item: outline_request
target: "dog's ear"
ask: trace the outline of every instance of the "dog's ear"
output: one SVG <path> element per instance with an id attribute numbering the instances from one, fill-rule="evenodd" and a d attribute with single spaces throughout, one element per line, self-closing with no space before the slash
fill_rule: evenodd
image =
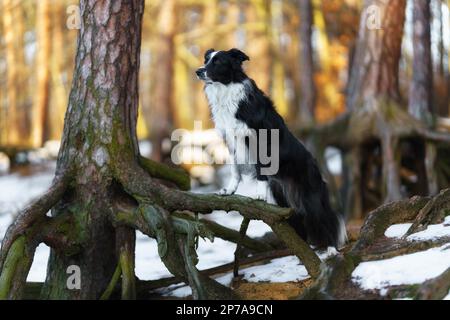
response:
<path id="1" fill-rule="evenodd" d="M 238 49 L 234 48 L 228 51 L 234 59 L 235 59 L 241 63 L 242 63 L 245 61 L 251 60 L 250 59 L 245 53 Z"/>
<path id="2" fill-rule="evenodd" d="M 211 54 L 212 53 L 215 51 L 212 47 L 211 49 L 207 50 L 204 55 L 205 63 L 208 61 Z"/>

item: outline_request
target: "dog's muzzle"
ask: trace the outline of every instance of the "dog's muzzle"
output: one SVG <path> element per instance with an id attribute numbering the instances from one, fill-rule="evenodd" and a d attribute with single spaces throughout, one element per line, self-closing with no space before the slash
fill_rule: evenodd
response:
<path id="1" fill-rule="evenodd" d="M 206 69 L 204 68 L 199 68 L 196 72 L 197 75 L 199 79 L 204 80 L 206 80 Z"/>

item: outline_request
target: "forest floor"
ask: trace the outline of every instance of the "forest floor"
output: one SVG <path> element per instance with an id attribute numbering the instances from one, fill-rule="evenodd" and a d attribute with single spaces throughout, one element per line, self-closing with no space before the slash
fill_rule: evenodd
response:
<path id="1" fill-rule="evenodd" d="M 396 286 L 422 283 L 427 280 L 438 276 L 450 267 L 450 216 L 443 224 L 430 226 L 424 231 L 409 236 L 406 241 L 426 241 L 434 239 L 449 239 L 441 246 L 418 252 L 382 260 L 361 263 L 352 273 L 352 286 L 363 294 L 362 298 L 371 298 L 384 299 L 389 298 L 388 289 Z M 299 296 L 312 282 L 305 268 L 295 256 L 286 256 L 242 267 L 240 271 L 241 275 L 239 279 L 234 279 L 231 272 L 215 276 L 216 280 L 227 286 L 231 286 L 245 299 L 290 299 Z M 15 213 L 28 202 L 46 190 L 51 183 L 55 166 L 53 161 L 16 171 L 11 174 L 0 176 L 0 238 L 1 240 Z M 136 275 L 143 280 L 155 280 L 171 276 L 158 256 L 156 242 L 138 233 L 136 248 Z M 206 269 L 232 262 L 234 258 L 235 244 L 216 238 L 213 243 L 207 240 L 200 240 L 198 249 L 199 269 Z M 34 261 L 27 280 L 40 282 L 44 281 L 45 277 L 49 248 L 42 244 L 37 249 Z M 188 298 L 191 294 L 190 288 L 183 284 L 178 284 L 155 290 L 154 297 L 166 299 Z M 238 213 L 217 211 L 205 217 L 230 228 L 239 230 L 242 218 Z M 386 230 L 383 241 L 398 242 L 408 229 L 409 224 L 393 225 Z M 252 237 L 260 237 L 271 229 L 262 222 L 252 221 L 247 234 Z M 354 221 L 348 224 L 349 238 L 354 241 L 358 234 L 362 221 Z M 238 194 L 252 196 L 254 189 L 248 181 L 243 181 L 238 190 Z M 327 259 L 333 252 L 319 252 L 320 259 Z M 194 192 L 204 192 L 204 190 L 194 190 Z M 450 299 L 450 294 L 445 298 Z"/>

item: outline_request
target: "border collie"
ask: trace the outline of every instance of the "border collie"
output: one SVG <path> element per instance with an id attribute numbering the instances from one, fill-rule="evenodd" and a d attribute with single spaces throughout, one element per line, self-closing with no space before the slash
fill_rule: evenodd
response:
<path id="1" fill-rule="evenodd" d="M 232 49 L 228 51 L 217 51 L 211 49 L 206 52 L 204 65 L 196 71 L 197 77 L 205 83 L 205 91 L 210 107 L 215 127 L 222 135 L 233 158 L 233 162 L 230 181 L 228 186 L 219 192 L 223 195 L 232 195 L 236 190 L 243 174 L 250 175 L 257 180 L 258 199 L 267 200 L 269 188 L 276 203 L 280 206 L 293 208 L 295 212 L 289 219 L 289 223 L 303 239 L 310 244 L 319 248 L 333 247 L 338 248 L 343 245 L 346 239 L 345 227 L 343 217 L 331 208 L 327 186 L 323 179 L 316 162 L 311 154 L 304 146 L 288 129 L 283 119 L 277 112 L 272 102 L 257 86 L 254 81 L 247 76 L 242 67 L 243 62 L 250 59 L 247 55 L 238 49 Z M 272 132 L 277 131 L 276 147 L 272 139 L 268 139 L 267 147 L 269 154 L 277 149 L 279 166 L 275 174 L 267 175 L 263 174 L 264 165 L 259 153 L 256 153 L 256 161 L 249 165 L 249 161 L 245 164 L 237 156 L 240 146 L 227 132 L 233 132 L 232 137 L 247 137 L 252 136 L 261 139 L 261 129 Z M 249 150 L 249 140 L 246 138 L 243 148 Z"/>

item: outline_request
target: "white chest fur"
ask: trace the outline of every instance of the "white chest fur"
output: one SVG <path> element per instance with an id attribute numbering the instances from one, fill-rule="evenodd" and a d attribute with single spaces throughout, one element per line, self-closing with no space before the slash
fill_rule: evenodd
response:
<path id="1" fill-rule="evenodd" d="M 235 149 L 235 138 L 249 135 L 250 131 L 245 122 L 236 119 L 236 113 L 239 107 L 239 103 L 243 100 L 247 98 L 246 89 L 246 83 L 234 83 L 226 85 L 215 82 L 206 86 L 205 91 L 210 106 L 215 127 L 226 141 L 231 154 Z"/>

